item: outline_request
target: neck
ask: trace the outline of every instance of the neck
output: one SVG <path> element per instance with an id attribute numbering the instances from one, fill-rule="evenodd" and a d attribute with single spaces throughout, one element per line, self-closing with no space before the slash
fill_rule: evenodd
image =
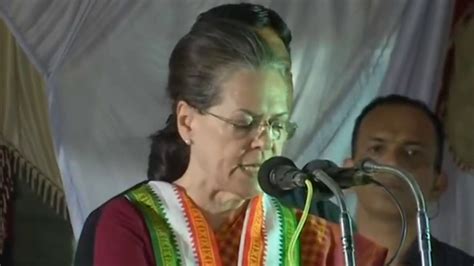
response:
<path id="1" fill-rule="evenodd" d="M 394 255 L 400 243 L 402 224 L 400 218 L 397 216 L 383 216 L 372 212 L 360 206 L 357 207 L 356 221 L 357 219 L 358 232 L 362 235 L 368 238 L 374 242 L 388 249 L 387 257 L 385 262 L 387 263 Z M 391 265 L 398 265 L 406 255 L 408 250 L 416 239 L 417 234 L 416 221 L 416 216 L 407 216 L 407 237 L 401 248 L 399 256 Z"/>
<path id="2" fill-rule="evenodd" d="M 194 170 L 192 170 L 190 166 L 183 176 L 173 183 L 182 187 L 186 190 L 186 193 L 201 210 L 208 222 L 214 230 L 218 230 L 222 225 L 229 221 L 234 220 L 237 215 L 239 215 L 245 204 L 246 200 L 238 197 L 231 193 L 219 190 L 215 186 L 215 181 L 217 179 L 204 173 L 204 171 Z"/>

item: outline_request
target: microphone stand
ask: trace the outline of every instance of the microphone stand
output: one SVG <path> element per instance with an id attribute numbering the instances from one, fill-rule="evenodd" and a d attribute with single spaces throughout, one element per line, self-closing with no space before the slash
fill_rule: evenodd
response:
<path id="1" fill-rule="evenodd" d="M 347 206 L 343 198 L 344 196 L 342 191 L 338 184 L 329 176 L 325 172 L 318 169 L 312 172 L 316 181 L 320 181 L 329 188 L 336 198 L 341 211 L 340 218 L 340 223 L 342 234 L 341 238 L 342 242 L 344 257 L 346 266 L 355 266 L 355 255 L 352 224 L 350 220 L 350 215 L 347 209 Z"/>
<path id="2" fill-rule="evenodd" d="M 419 251 L 421 256 L 421 260 L 422 266 L 432 266 L 431 250 L 430 233 L 430 226 L 428 217 L 426 209 L 426 205 L 424 197 L 422 192 L 418 184 L 414 178 L 408 173 L 402 170 L 392 167 L 378 164 L 371 160 L 366 160 L 361 163 L 361 170 L 368 173 L 379 172 L 387 173 L 402 178 L 410 187 L 415 198 L 417 206 L 417 219 L 418 239 Z"/>

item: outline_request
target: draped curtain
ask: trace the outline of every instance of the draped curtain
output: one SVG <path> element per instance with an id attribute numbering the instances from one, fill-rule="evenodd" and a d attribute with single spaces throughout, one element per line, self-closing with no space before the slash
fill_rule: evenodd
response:
<path id="1" fill-rule="evenodd" d="M 54 151 L 49 119 L 46 94 L 43 78 L 31 63 L 17 43 L 4 23 L 0 20 L 0 144 L 3 148 L 4 154 L 12 164 L 8 166 L 13 172 L 14 177 L 28 183 L 45 204 L 55 209 L 56 213 L 67 216 L 67 210 L 61 178 Z"/>
<path id="2" fill-rule="evenodd" d="M 19 46 L 4 22 L 0 20 L 0 264 L 7 263 L 13 253 L 13 242 L 18 243 L 18 235 L 14 228 L 18 227 L 18 217 L 14 213 L 20 206 L 15 206 L 18 202 L 18 182 L 23 182 L 34 191 L 39 200 L 63 217 L 67 219 L 67 210 L 62 183 L 53 147 L 46 96 L 46 91 L 43 79 Z"/>
<path id="3" fill-rule="evenodd" d="M 47 81 L 49 107 L 53 130 L 55 150 L 62 175 L 74 230 L 77 237 L 88 213 L 108 198 L 135 183 L 144 180 L 147 166 L 148 144 L 147 136 L 164 125 L 164 121 L 171 110 L 164 92 L 169 54 L 177 40 L 186 33 L 199 13 L 219 4 L 238 1 L 126 1 L 81 1 L 37 0 L 33 1 L 3 0 L 0 6 L 0 15 L 6 20 L 25 50 Z M 261 0 L 256 2 L 273 8 L 283 17 L 293 32 L 292 53 L 295 88 L 293 118 L 299 125 L 296 137 L 288 143 L 285 153 L 300 165 L 313 158 L 327 158 L 340 162 L 349 155 L 350 134 L 355 116 L 374 96 L 389 93 L 401 93 L 427 101 L 432 107 L 436 97 L 453 2 L 444 0 L 359 0 L 309 0 L 305 1 Z M 465 243 L 464 249 L 473 248 L 474 243 Z M 460 219 L 466 214 L 456 213 Z"/>
<path id="4" fill-rule="evenodd" d="M 474 104 L 473 74 L 474 68 L 474 53 L 472 49 L 474 42 L 474 0 L 456 0 L 451 32 L 449 41 L 450 47 L 446 62 L 442 87 L 438 103 L 438 111 L 441 115 L 445 126 L 447 143 L 446 147 L 447 153 L 444 169 L 448 176 L 449 186 L 440 203 L 439 217 L 431 222 L 438 237 L 465 249 L 474 255 L 474 234 L 471 228 L 474 223 L 474 194 L 470 192 L 474 186 L 474 158 L 473 154 L 474 140 L 474 119 L 472 115 Z"/>

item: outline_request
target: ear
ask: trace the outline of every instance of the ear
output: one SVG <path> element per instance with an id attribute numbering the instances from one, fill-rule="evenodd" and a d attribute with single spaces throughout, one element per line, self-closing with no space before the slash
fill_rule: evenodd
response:
<path id="1" fill-rule="evenodd" d="M 435 178 L 431 193 L 431 198 L 436 200 L 440 198 L 443 193 L 448 189 L 448 179 L 447 175 L 443 172 L 440 172 L 436 178 Z"/>
<path id="2" fill-rule="evenodd" d="M 193 122 L 195 118 L 196 114 L 196 112 L 195 108 L 194 108 L 184 101 L 179 101 L 176 106 L 177 127 L 180 135 L 184 142 L 188 144 L 192 142 L 193 128 Z"/>
<path id="3" fill-rule="evenodd" d="M 348 158 L 344 159 L 343 163 L 343 167 L 348 168 L 354 167 L 355 164 L 352 158 Z"/>

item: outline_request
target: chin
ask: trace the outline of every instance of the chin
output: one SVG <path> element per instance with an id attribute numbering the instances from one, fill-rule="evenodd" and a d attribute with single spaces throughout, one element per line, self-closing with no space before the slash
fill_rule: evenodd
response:
<path id="1" fill-rule="evenodd" d="M 400 215 L 398 211 L 395 206 L 384 204 L 377 204 L 369 203 L 365 204 L 363 203 L 359 203 L 363 206 L 360 206 L 365 209 L 370 213 L 378 217 L 392 218 L 397 219 Z"/>
<path id="2" fill-rule="evenodd" d="M 228 183 L 227 182 L 227 187 L 228 191 L 233 193 L 244 199 L 250 199 L 263 194 L 263 192 L 260 187 L 258 183 L 258 178 L 250 175 L 246 173 L 236 176 Z"/>
<path id="3" fill-rule="evenodd" d="M 368 197 L 360 199 L 358 204 L 367 211 L 375 216 L 380 217 L 394 219 L 400 219 L 400 214 L 395 204 L 391 198 L 387 195 L 377 195 L 374 193 L 372 197 Z M 408 208 L 405 206 L 410 206 L 408 202 L 405 202 L 402 198 L 398 197 L 400 203 L 405 211 L 407 216 L 412 216 L 414 212 L 416 215 L 416 209 L 417 208 L 413 209 L 414 205 Z"/>
<path id="4" fill-rule="evenodd" d="M 251 189 L 252 190 L 246 192 L 245 198 L 249 199 L 262 195 L 263 193 L 260 189 L 256 189 L 255 188 Z"/>
<path id="5" fill-rule="evenodd" d="M 370 191 L 363 191 L 360 189 L 357 194 L 358 200 L 358 204 L 360 207 L 373 214 L 379 216 L 389 217 L 394 216 L 399 216 L 399 213 L 396 207 L 391 198 L 388 194 L 381 190 L 375 189 L 377 190 L 370 189 Z"/>

